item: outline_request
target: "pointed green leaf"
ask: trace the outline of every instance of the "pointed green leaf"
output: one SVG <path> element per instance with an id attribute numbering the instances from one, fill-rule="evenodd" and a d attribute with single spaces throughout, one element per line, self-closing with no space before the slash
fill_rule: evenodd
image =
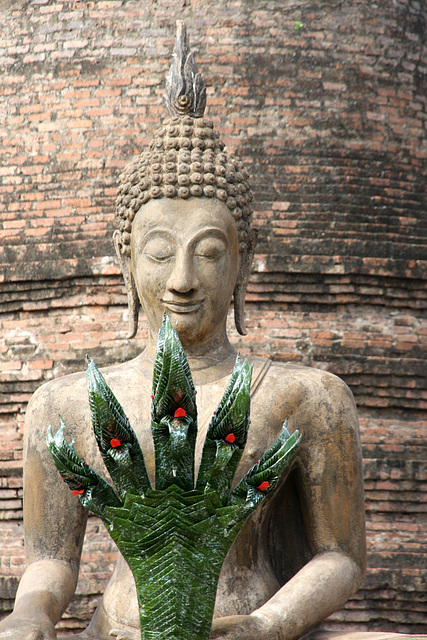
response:
<path id="1" fill-rule="evenodd" d="M 195 390 L 186 356 L 176 332 L 165 313 L 159 336 L 154 369 L 153 382 L 152 420 L 151 428 L 155 447 L 156 475 L 156 488 L 163 490 L 173 483 L 186 490 L 194 489 L 194 454 L 197 435 L 197 415 Z"/>
<path id="2" fill-rule="evenodd" d="M 237 486 L 232 492 L 228 502 L 230 505 L 235 504 L 240 504 L 242 509 L 239 517 L 237 521 L 241 518 L 245 518 L 264 500 L 265 496 L 272 492 L 276 487 L 281 476 L 293 457 L 301 438 L 297 429 L 291 436 L 287 429 L 287 419 L 284 424 L 280 435 L 267 451 L 263 455 L 260 459 L 245 475 Z"/>
<path id="3" fill-rule="evenodd" d="M 50 425 L 48 429 L 46 438 L 48 449 L 57 468 L 66 483 L 72 491 L 79 492 L 79 498 L 82 504 L 106 521 L 105 512 L 106 506 L 120 506 L 121 502 L 111 486 L 78 455 L 74 446 L 74 440 L 69 444 L 65 438 L 65 424 L 61 417 L 61 425 L 54 436 Z"/>
<path id="4" fill-rule="evenodd" d="M 89 357 L 86 375 L 90 409 L 94 433 L 101 455 L 120 496 L 123 498 L 127 491 L 138 491 L 142 493 L 151 487 L 146 468 L 144 458 L 137 438 L 122 407 L 107 384 L 104 377 L 92 360 Z"/>
<path id="5" fill-rule="evenodd" d="M 205 486 L 205 491 L 216 490 L 224 504 L 228 497 L 235 472 L 246 443 L 249 425 L 250 399 L 250 387 L 252 375 L 252 369 L 246 359 L 242 365 L 238 356 L 233 372 L 224 394 L 213 416 L 207 433 L 198 476 L 197 485 L 198 490 Z"/>

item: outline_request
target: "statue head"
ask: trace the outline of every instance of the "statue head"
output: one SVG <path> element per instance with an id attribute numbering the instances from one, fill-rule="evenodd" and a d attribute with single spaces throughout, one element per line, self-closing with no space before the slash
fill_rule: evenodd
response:
<path id="1" fill-rule="evenodd" d="M 136 284 L 135 263 L 132 236 L 135 220 L 145 216 L 169 215 L 170 222 L 178 220 L 185 227 L 187 220 L 183 214 L 185 202 L 192 212 L 205 210 L 204 224 L 226 214 L 230 218 L 238 244 L 238 267 L 233 288 L 227 301 L 227 308 L 233 294 L 236 328 L 242 335 L 246 334 L 244 319 L 244 298 L 256 241 L 256 231 L 250 228 L 252 213 L 251 202 L 253 198 L 248 181 L 248 176 L 240 160 L 227 153 L 211 121 L 203 117 L 206 101 L 206 91 L 190 50 L 184 24 L 178 21 L 177 39 L 171 67 L 166 86 L 166 103 L 171 117 L 164 120 L 162 127 L 157 130 L 149 147 L 127 165 L 121 176 L 116 205 L 116 218 L 119 228 L 114 235 L 115 248 L 122 268 L 128 295 L 129 313 L 129 328 L 128 337 L 133 337 L 137 331 L 139 299 L 144 307 L 144 295 L 140 285 Z M 190 218 L 194 223 L 194 213 Z"/>

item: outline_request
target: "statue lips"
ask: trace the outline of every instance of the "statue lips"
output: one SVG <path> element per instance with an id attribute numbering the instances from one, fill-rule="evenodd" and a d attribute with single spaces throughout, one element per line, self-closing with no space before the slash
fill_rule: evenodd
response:
<path id="1" fill-rule="evenodd" d="M 195 312 L 199 310 L 205 301 L 203 299 L 194 301 L 192 300 L 188 301 L 166 300 L 162 300 L 166 310 L 174 313 L 183 314 L 187 314 Z"/>

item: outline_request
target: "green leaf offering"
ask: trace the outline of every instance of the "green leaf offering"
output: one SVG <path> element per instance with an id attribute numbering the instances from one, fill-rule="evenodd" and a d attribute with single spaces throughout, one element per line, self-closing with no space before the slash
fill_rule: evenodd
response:
<path id="1" fill-rule="evenodd" d="M 194 477 L 194 459 L 197 430 L 196 394 L 188 362 L 177 334 L 166 315 L 159 333 L 153 380 L 151 426 L 155 449 L 156 489 L 151 486 L 140 445 L 121 406 L 92 360 L 88 359 L 87 382 L 93 431 L 103 460 L 113 482 L 114 488 L 80 458 L 74 447 L 65 440 L 63 420 L 55 436 L 48 427 L 47 444 L 53 460 L 64 480 L 83 505 L 101 518 L 133 573 L 137 589 L 142 640 L 209 640 L 218 579 L 226 554 L 248 515 L 275 489 L 281 475 L 292 459 L 300 439 L 298 431 L 290 435 L 285 424 L 279 437 L 261 458 L 245 475 L 235 489 L 231 492 L 232 481 L 246 443 L 249 425 L 251 366 L 237 358 L 229 383 L 208 427 L 197 482 Z M 196 587 L 203 585 L 203 599 Z"/>

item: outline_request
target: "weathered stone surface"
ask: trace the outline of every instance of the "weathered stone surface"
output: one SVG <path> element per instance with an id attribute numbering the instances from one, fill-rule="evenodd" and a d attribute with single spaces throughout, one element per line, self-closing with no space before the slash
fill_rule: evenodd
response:
<path id="1" fill-rule="evenodd" d="M 0 500 L 1 550 L 0 607 L 5 614 L 11 607 L 17 577 L 23 569 L 21 502 L 22 419 L 29 396 L 42 382 L 83 368 L 86 351 L 101 365 L 124 360 L 138 354 L 146 338 L 144 321 L 135 340 L 125 340 L 126 299 L 111 244 L 115 190 L 119 170 L 151 137 L 163 110 L 163 85 L 173 44 L 176 18 L 187 18 L 198 65 L 208 87 L 208 111 L 229 147 L 242 157 L 253 177 L 260 241 L 248 294 L 248 337 L 233 336 L 243 353 L 258 353 L 334 371 L 350 384 L 361 412 L 368 525 L 369 571 L 362 590 L 324 625 L 326 629 L 381 629 L 415 633 L 427 630 L 425 570 L 425 496 L 426 387 L 425 383 L 426 321 L 426 106 L 425 9 L 410 0 L 372 4 L 359 0 L 341 4 L 235 0 L 215 5 L 215 14 L 202 0 L 180 3 L 169 2 L 36 2 L 0 5 L 1 110 L 0 187 Z M 114 552 L 99 524 L 90 521 L 78 592 L 62 630 L 83 628 L 107 579 Z"/>

